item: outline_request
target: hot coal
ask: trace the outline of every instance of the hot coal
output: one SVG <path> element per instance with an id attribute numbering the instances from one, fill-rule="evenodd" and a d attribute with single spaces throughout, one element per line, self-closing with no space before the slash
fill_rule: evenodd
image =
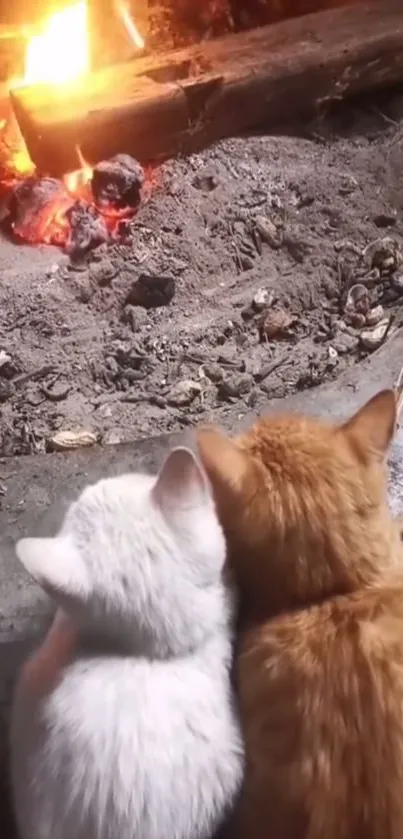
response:
<path id="1" fill-rule="evenodd" d="M 175 282 L 173 278 L 165 276 L 141 274 L 137 280 L 133 283 L 125 301 L 125 305 L 140 306 L 147 309 L 156 308 L 167 305 L 172 301 L 175 293 Z"/>
<path id="2" fill-rule="evenodd" d="M 73 260 L 79 259 L 86 255 L 90 250 L 108 241 L 110 237 L 107 225 L 105 220 L 96 207 L 92 206 L 81 200 L 76 200 L 66 212 L 66 217 L 69 224 L 69 235 L 66 247 L 67 252 Z"/>
<path id="3" fill-rule="evenodd" d="M 52 178 L 31 176 L 15 184 L 10 193 L 8 204 L 9 222 L 15 235 L 28 242 L 34 243 L 42 241 L 55 244 L 64 244 L 65 234 L 65 224 L 63 224 L 63 217 L 73 201 L 61 181 Z"/>
<path id="4" fill-rule="evenodd" d="M 137 160 L 126 154 L 119 154 L 96 165 L 93 171 L 92 182 L 92 191 L 96 204 L 102 208 L 112 207 L 115 211 L 127 208 L 137 208 L 141 199 L 141 190 L 144 183 L 144 170 Z"/>

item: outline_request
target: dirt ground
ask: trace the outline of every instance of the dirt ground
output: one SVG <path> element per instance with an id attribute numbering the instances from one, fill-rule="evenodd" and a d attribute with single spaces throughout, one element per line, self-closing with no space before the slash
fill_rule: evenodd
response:
<path id="1" fill-rule="evenodd" d="M 108 444 L 179 429 L 193 423 L 216 422 L 229 427 L 247 412 L 259 412 L 269 398 L 285 396 L 332 378 L 386 341 L 403 320 L 403 95 L 389 94 L 345 107 L 308 125 L 302 135 L 258 136 L 228 140 L 187 160 L 170 161 L 155 173 L 125 244 L 103 246 L 92 254 L 88 264 L 72 268 L 63 254 L 50 247 L 26 247 L 2 240 L 0 246 L 0 455 L 49 451 L 71 443 L 63 432 L 84 432 Z M 144 284 L 159 307 L 145 308 Z"/>

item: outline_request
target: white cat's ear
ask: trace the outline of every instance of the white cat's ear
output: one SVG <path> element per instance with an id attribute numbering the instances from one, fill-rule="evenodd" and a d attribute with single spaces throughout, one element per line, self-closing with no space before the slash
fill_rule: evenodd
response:
<path id="1" fill-rule="evenodd" d="M 79 555 L 74 546 L 67 538 L 59 536 L 54 538 L 26 538 L 19 541 L 16 546 L 16 552 L 20 561 L 28 572 L 46 592 L 56 597 L 62 595 L 70 598 L 81 599 L 86 596 L 88 582 L 85 568 Z"/>
<path id="2" fill-rule="evenodd" d="M 178 447 L 170 452 L 161 469 L 153 488 L 152 493 L 155 502 L 162 510 L 177 509 L 186 510 L 208 502 L 211 496 L 206 477 L 197 459 L 190 449 L 183 447 Z"/>
<path id="3" fill-rule="evenodd" d="M 385 459 L 396 428 L 398 409 L 398 401 L 395 393 L 392 389 L 379 392 L 366 403 L 342 428 L 349 436 L 356 440 L 357 444 L 371 457 L 381 461 Z"/>

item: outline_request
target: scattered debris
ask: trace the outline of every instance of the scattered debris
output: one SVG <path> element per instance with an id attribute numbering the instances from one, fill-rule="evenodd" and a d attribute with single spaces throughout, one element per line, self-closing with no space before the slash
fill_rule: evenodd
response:
<path id="1" fill-rule="evenodd" d="M 381 346 L 385 339 L 390 327 L 390 318 L 384 318 L 373 330 L 363 330 L 360 335 L 360 344 L 364 350 L 371 352 L 377 349 Z"/>
<path id="2" fill-rule="evenodd" d="M 373 308 L 369 311 L 366 317 L 366 324 L 369 326 L 374 326 L 378 324 L 383 319 L 385 315 L 385 311 L 383 306 L 380 304 Z"/>
<path id="3" fill-rule="evenodd" d="M 271 306 L 273 302 L 274 298 L 274 292 L 266 288 L 262 287 L 254 294 L 252 302 L 252 306 L 254 310 L 258 313 Z"/>
<path id="4" fill-rule="evenodd" d="M 218 187 L 218 180 L 214 174 L 197 174 L 193 180 L 193 184 L 195 188 L 205 193 L 211 192 Z"/>
<path id="5" fill-rule="evenodd" d="M 260 337 L 261 341 L 279 339 L 286 337 L 290 337 L 289 329 L 295 322 L 295 318 L 283 309 L 278 308 L 276 309 L 271 309 L 263 315 L 260 325 Z"/>
<path id="6" fill-rule="evenodd" d="M 192 380 L 184 380 L 177 383 L 171 390 L 168 396 L 168 404 L 175 407 L 184 407 L 190 404 L 195 398 L 201 394 L 202 389 L 200 384 Z"/>
<path id="7" fill-rule="evenodd" d="M 90 250 L 95 248 L 109 240 L 109 232 L 105 219 L 95 207 L 81 200 L 77 200 L 66 212 L 66 217 L 69 223 L 68 236 L 66 246 L 66 251 L 73 260 L 81 258 L 87 254 Z"/>
<path id="8" fill-rule="evenodd" d="M 125 305 L 129 304 L 135 306 L 140 306 L 146 309 L 152 309 L 168 305 L 173 299 L 175 292 L 175 282 L 173 278 L 167 276 L 147 274 L 142 274 L 133 283 L 126 298 Z"/>
<path id="9" fill-rule="evenodd" d="M 97 434 L 89 431 L 82 430 L 80 431 L 60 431 L 53 435 L 49 440 L 49 445 L 50 449 L 56 452 L 60 452 L 91 446 L 97 444 L 99 438 Z"/>
<path id="10" fill-rule="evenodd" d="M 219 385 L 217 395 L 218 399 L 222 400 L 235 399 L 246 395 L 251 391 L 254 383 L 253 377 L 248 374 L 233 374 L 233 375 L 223 380 Z"/>
<path id="11" fill-rule="evenodd" d="M 105 259 L 91 265 L 90 276 L 100 287 L 104 287 L 110 285 L 112 281 L 117 275 L 119 271 L 118 267 L 112 263 L 109 259 Z"/>
<path id="12" fill-rule="evenodd" d="M 378 268 L 381 274 L 389 276 L 401 266 L 403 261 L 403 256 L 397 241 L 390 237 L 384 237 L 369 244 L 364 250 L 363 254 L 364 258 L 370 259 L 371 268 Z"/>
<path id="13" fill-rule="evenodd" d="M 280 248 L 282 243 L 282 232 L 278 230 L 277 226 L 268 218 L 259 214 L 255 220 L 255 231 L 261 240 L 269 245 L 274 249 Z"/>
<path id="14" fill-rule="evenodd" d="M 345 312 L 349 314 L 361 314 L 366 316 L 368 314 L 370 307 L 370 296 L 367 287 L 362 284 L 354 284 L 349 290 L 347 297 L 345 308 Z"/>
<path id="15" fill-rule="evenodd" d="M 222 381 L 224 377 L 224 372 L 221 366 L 213 362 L 209 363 L 202 364 L 202 371 L 205 377 L 209 379 L 212 383 L 218 383 Z"/>
<path id="16" fill-rule="evenodd" d="M 139 332 L 144 325 L 148 322 L 148 317 L 147 310 L 138 305 L 126 305 L 122 314 L 122 322 L 129 325 L 133 333 Z"/>

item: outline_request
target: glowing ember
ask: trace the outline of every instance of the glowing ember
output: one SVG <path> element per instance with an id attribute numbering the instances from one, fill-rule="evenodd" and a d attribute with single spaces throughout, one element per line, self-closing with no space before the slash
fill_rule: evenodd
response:
<path id="1" fill-rule="evenodd" d="M 45 22 L 39 33 L 34 35 L 29 39 L 26 54 L 24 79 L 20 83 L 26 85 L 40 83 L 59 84 L 73 81 L 85 75 L 90 69 L 88 32 L 87 25 L 87 5 L 86 0 L 79 1 L 56 12 Z"/>
<path id="2" fill-rule="evenodd" d="M 134 213 L 139 204 L 144 180 L 143 170 L 136 161 L 124 155 L 102 163 L 93 170 L 77 147 L 78 170 L 67 174 L 59 181 L 36 172 L 13 113 L 4 118 L 0 113 L 0 165 L 4 161 L 0 193 L 0 220 L 6 218 L 15 236 L 30 243 L 44 242 L 64 246 L 69 253 L 83 253 L 116 234 L 120 221 Z M 54 13 L 33 33 L 28 31 L 24 75 L 22 79 L 10 81 L 9 89 L 36 84 L 61 85 L 82 80 L 91 69 L 88 30 L 87 0 L 72 0 L 69 5 Z M 144 41 L 131 16 L 125 0 L 113 0 L 113 6 L 135 46 L 140 49 L 144 47 Z M 3 193 L 8 195 L 7 202 L 3 198 Z M 3 212 L 7 203 L 7 217 Z"/>

